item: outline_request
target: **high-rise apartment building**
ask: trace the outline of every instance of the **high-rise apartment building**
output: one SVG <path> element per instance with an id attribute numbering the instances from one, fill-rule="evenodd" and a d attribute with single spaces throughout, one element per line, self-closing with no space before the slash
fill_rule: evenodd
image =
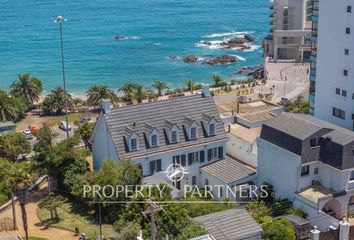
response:
<path id="1" fill-rule="evenodd" d="M 348 129 L 354 130 L 354 9 L 354 0 L 313 0 L 312 6 L 313 14 L 312 35 L 311 39 L 312 43 L 310 83 L 310 112 L 317 117 Z"/>
<path id="2" fill-rule="evenodd" d="M 293 59 L 300 61 L 308 60 L 310 55 L 311 49 L 310 39 L 311 31 L 311 0 L 272 0 L 270 9 L 271 11 L 270 15 L 271 23 L 270 21 L 271 28 L 269 33 L 264 42 L 265 55 L 276 60 L 281 59 Z"/>

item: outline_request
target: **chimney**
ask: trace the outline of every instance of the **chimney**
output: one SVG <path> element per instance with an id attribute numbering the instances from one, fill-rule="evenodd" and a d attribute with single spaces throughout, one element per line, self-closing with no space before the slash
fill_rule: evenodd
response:
<path id="1" fill-rule="evenodd" d="M 210 95 L 209 86 L 206 84 L 202 84 L 201 90 L 202 94 L 202 97 L 209 97 Z"/>
<path id="2" fill-rule="evenodd" d="M 231 131 L 231 126 L 232 125 L 228 124 L 227 132 L 230 133 Z"/>
<path id="3" fill-rule="evenodd" d="M 239 114 L 240 107 L 240 103 L 238 100 L 236 103 L 236 113 Z"/>
<path id="4" fill-rule="evenodd" d="M 102 109 L 104 114 L 109 114 L 111 111 L 111 105 L 110 100 L 106 99 L 105 99 L 103 100 L 102 101 Z"/>

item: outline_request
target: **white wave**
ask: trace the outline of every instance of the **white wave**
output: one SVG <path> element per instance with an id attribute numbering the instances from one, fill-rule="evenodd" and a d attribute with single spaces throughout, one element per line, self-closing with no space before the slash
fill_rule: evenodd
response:
<path id="1" fill-rule="evenodd" d="M 250 44 L 252 45 L 247 45 L 251 48 L 249 49 L 243 50 L 246 52 L 252 52 L 262 47 L 260 45 L 256 45 Z"/>
<path id="2" fill-rule="evenodd" d="M 161 46 L 163 44 L 161 43 L 153 43 L 153 45 L 157 46 Z"/>
<path id="3" fill-rule="evenodd" d="M 249 34 L 253 33 L 249 31 L 232 31 L 232 32 L 216 33 L 203 36 L 201 37 L 210 38 L 215 38 L 231 36 L 236 36 L 241 37 L 248 34 Z"/>
<path id="4" fill-rule="evenodd" d="M 127 37 L 127 39 L 140 39 L 140 37 L 138 36 L 131 36 Z"/>
<path id="5" fill-rule="evenodd" d="M 238 55 L 234 54 L 230 55 L 233 56 L 237 58 L 237 59 L 242 61 L 246 61 L 246 58 L 244 58 Z"/>

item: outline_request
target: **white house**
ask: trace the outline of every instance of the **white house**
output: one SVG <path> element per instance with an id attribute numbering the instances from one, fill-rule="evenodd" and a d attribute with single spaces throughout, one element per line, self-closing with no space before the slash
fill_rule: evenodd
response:
<path id="1" fill-rule="evenodd" d="M 113 160 L 118 163 L 123 159 L 128 159 L 140 165 L 144 176 L 156 175 L 167 181 L 166 170 L 172 163 L 177 163 L 183 166 L 188 175 L 174 186 L 180 189 L 184 184 L 197 185 L 201 166 L 217 161 L 225 157 L 225 146 L 228 138 L 216 107 L 207 87 L 203 85 L 202 94 L 175 98 L 167 100 L 131 105 L 123 107 L 111 108 L 109 102 L 105 101 L 103 105 L 103 110 L 98 119 L 92 137 L 94 170 L 101 168 L 103 160 Z"/>
<path id="2" fill-rule="evenodd" d="M 258 157 L 257 178 L 258 184 L 268 183 L 273 185 L 277 197 L 286 198 L 294 202 L 294 206 L 301 209 L 308 214 L 308 219 L 312 225 L 316 225 L 322 232 L 331 229 L 336 229 L 341 225 L 340 221 L 352 213 L 354 204 L 354 163 L 353 159 L 354 139 L 354 133 L 348 130 L 310 116 L 285 113 L 263 124 L 260 137 L 257 141 L 258 145 Z"/>

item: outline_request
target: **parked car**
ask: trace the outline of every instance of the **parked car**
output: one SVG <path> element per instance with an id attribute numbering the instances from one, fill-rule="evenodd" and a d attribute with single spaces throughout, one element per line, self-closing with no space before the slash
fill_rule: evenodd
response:
<path id="1" fill-rule="evenodd" d="M 59 128 L 65 131 L 70 131 L 72 127 L 71 126 L 71 125 L 66 123 L 66 121 L 60 121 L 59 124 Z"/>
<path id="2" fill-rule="evenodd" d="M 93 120 L 89 117 L 81 117 L 80 122 L 83 123 L 93 123 Z"/>
<path id="3" fill-rule="evenodd" d="M 23 130 L 22 133 L 26 138 L 28 140 L 32 140 L 33 138 L 32 132 L 29 130 Z"/>

